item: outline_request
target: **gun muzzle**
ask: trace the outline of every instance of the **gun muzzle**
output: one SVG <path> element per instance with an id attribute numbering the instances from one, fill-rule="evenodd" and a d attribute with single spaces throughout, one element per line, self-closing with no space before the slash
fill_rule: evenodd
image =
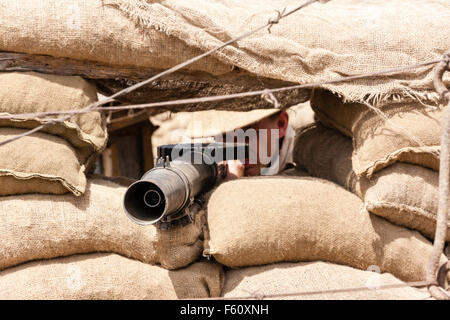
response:
<path id="1" fill-rule="evenodd" d="M 138 224 L 145 225 L 155 224 L 165 216 L 178 212 L 184 208 L 186 204 L 203 190 L 208 187 L 214 184 L 217 174 L 217 168 L 215 164 L 194 164 L 179 160 L 170 161 L 170 166 L 164 167 L 156 167 L 147 172 L 140 180 L 132 184 L 125 193 L 124 202 L 124 207 L 127 214 L 130 219 Z"/>

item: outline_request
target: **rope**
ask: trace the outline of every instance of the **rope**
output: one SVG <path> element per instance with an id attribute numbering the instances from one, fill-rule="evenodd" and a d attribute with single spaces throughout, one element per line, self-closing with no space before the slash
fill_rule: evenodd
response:
<path id="1" fill-rule="evenodd" d="M 436 229 L 432 254 L 429 263 L 427 271 L 427 283 L 430 294 L 437 299 L 444 300 L 450 300 L 450 294 L 444 290 L 445 286 L 445 278 L 438 275 L 439 262 L 443 251 L 448 227 L 447 225 L 449 208 L 450 178 L 450 92 L 445 86 L 442 81 L 442 77 L 445 71 L 450 71 L 450 50 L 445 54 L 441 63 L 436 67 L 435 74 L 433 81 L 436 90 L 447 103 L 447 106 L 442 126 L 441 145 L 439 177 L 439 196 L 438 209 L 436 223 Z M 443 264 L 440 270 L 445 270 L 444 276 L 448 272 Z M 450 262 L 447 263 L 450 268 Z"/>
<path id="2" fill-rule="evenodd" d="M 360 287 L 340 289 L 335 289 L 315 291 L 302 291 L 285 293 L 275 294 L 267 294 L 256 292 L 251 293 L 246 296 L 220 297 L 216 297 L 204 299 L 193 299 L 196 300 L 239 300 L 256 299 L 260 300 L 268 298 L 276 298 L 300 296 L 304 296 L 326 294 L 332 294 L 354 292 L 359 292 L 379 290 L 384 290 L 400 288 L 413 287 L 426 287 L 426 281 L 419 281 L 417 282 L 407 282 L 398 284 L 386 285 L 381 285 L 374 288 L 364 287 Z"/>
<path id="3" fill-rule="evenodd" d="M 231 39 L 223 44 L 204 53 L 164 71 L 148 79 L 137 83 L 129 87 L 125 88 L 110 96 L 100 100 L 98 102 L 91 104 L 79 111 L 90 112 L 97 109 L 101 105 L 109 102 L 113 102 L 115 98 L 129 93 L 139 88 L 164 76 L 177 71 L 229 45 L 233 43 L 249 36 L 265 28 L 277 23 L 282 19 L 299 10 L 316 2 L 324 2 L 324 0 L 310 0 L 287 13 L 283 14 L 278 13 L 278 15 L 274 20 L 270 19 L 265 25 Z M 59 122 L 63 122 L 71 118 L 76 113 L 70 112 L 65 116 L 51 121 L 40 126 L 40 130 L 52 124 Z M 18 136 L 0 142 L 0 146 L 1 146 L 19 139 L 36 131 L 31 130 Z"/>

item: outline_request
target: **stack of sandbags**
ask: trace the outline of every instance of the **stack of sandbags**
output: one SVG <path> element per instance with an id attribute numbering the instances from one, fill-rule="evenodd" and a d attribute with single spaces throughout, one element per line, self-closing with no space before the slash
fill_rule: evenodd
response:
<path id="1" fill-rule="evenodd" d="M 6 18 L 0 22 L 0 50 L 95 61 L 116 65 L 166 69 L 219 46 L 237 36 L 265 25 L 269 19 L 276 19 L 276 10 L 290 10 L 299 5 L 289 0 L 265 1 L 257 0 L 222 2 L 195 0 L 187 2 L 182 0 L 151 1 L 129 0 L 47 0 L 39 1 L 17 0 L 3 0 L 0 15 Z M 238 41 L 187 67 L 189 69 L 217 75 L 228 73 L 236 67 L 254 75 L 300 83 L 316 82 L 348 75 L 372 72 L 439 59 L 448 48 L 450 20 L 444 12 L 448 12 L 449 4 L 447 0 L 413 0 L 405 8 L 403 0 L 392 0 L 382 4 L 373 0 L 341 0 L 324 3 L 315 3 L 281 20 L 268 31 L 264 30 Z M 368 97 L 383 100 L 398 96 L 418 96 L 436 101 L 437 95 L 432 95 L 433 88 L 431 79 L 433 65 L 418 70 L 406 70 L 384 77 L 357 80 L 322 86 L 346 96 L 350 101 L 362 101 Z M 229 109 L 240 109 L 239 103 L 230 103 Z"/>
<path id="2" fill-rule="evenodd" d="M 185 268 L 174 271 L 170 271 L 153 265 L 143 263 L 115 254 L 88 254 L 54 259 L 46 261 L 28 263 L 0 272 L 0 299 L 7 299 L 112 299 L 182 299 L 203 298 L 220 295 L 224 280 L 221 265 L 205 261 L 197 262 Z"/>
<path id="3" fill-rule="evenodd" d="M 373 105 L 362 103 L 344 103 L 344 98 L 325 90 L 316 90 L 311 97 L 311 106 L 316 116 L 321 123 L 337 130 L 353 139 L 352 167 L 357 175 L 370 177 L 376 172 L 396 162 L 404 162 L 422 166 L 435 170 L 439 170 L 439 159 L 441 124 L 443 119 L 445 107 L 443 105 L 434 107 L 426 106 L 418 99 L 400 99 L 380 104 Z"/>
<path id="4" fill-rule="evenodd" d="M 224 183 L 212 192 L 207 205 L 207 230 L 204 254 L 211 255 L 219 262 L 228 267 L 244 267 L 283 262 L 322 261 L 349 266 L 366 271 L 370 266 L 376 266 L 384 273 L 389 273 L 403 281 L 424 281 L 429 256 L 432 250 L 432 243 L 417 232 L 393 224 L 366 211 L 362 201 L 355 195 L 334 183 L 311 177 L 278 176 L 274 177 L 244 178 Z"/>
<path id="5" fill-rule="evenodd" d="M 90 112 L 77 115 L 65 121 L 52 124 L 37 132 L 0 147 L 0 195 L 36 193 L 62 194 L 70 192 L 77 196 L 84 193 L 86 186 L 86 172 L 90 170 L 96 158 L 106 145 L 107 139 L 106 125 L 99 112 Z M 25 73 L 0 73 L 0 114 L 7 117 L 0 120 L 0 141 L 14 137 L 54 119 L 48 117 L 44 119 L 37 117 L 30 118 L 26 116 L 10 118 L 16 114 L 24 114 L 75 109 L 81 109 L 97 101 L 97 94 L 96 87 L 80 77 L 48 75 L 29 72 Z"/>
<path id="6" fill-rule="evenodd" d="M 329 181 L 307 176 L 300 168 L 292 169 L 283 176 L 269 177 L 245 178 L 224 183 L 211 192 L 207 207 L 207 225 L 204 255 L 211 255 L 220 263 L 226 266 L 225 285 L 222 294 L 226 298 L 259 297 L 269 296 L 273 298 L 294 299 L 423 299 L 429 296 L 410 287 L 404 282 L 424 280 L 429 256 L 432 250 L 432 243 L 417 232 L 393 224 L 365 210 L 363 202 L 354 194 Z M 383 287 L 391 285 L 400 286 L 395 289 Z M 306 293 L 302 295 L 287 295 L 299 292 Z"/>
<path id="7" fill-rule="evenodd" d="M 94 0 L 90 1 L 78 0 L 55 0 L 33 1 L 23 0 L 17 1 L 5 0 L 0 9 L 0 15 L 6 18 L 1 22 L 0 49 L 8 51 L 47 55 L 89 61 L 95 61 L 118 66 L 134 66 L 163 69 L 169 68 L 202 53 L 199 49 L 187 46 L 183 41 L 157 29 L 145 30 L 118 10 L 114 1 Z M 229 71 L 231 67 L 220 62 L 216 58 L 206 57 L 203 61 L 195 63 L 187 68 L 205 71 L 215 70 L 214 74 L 220 74 Z"/>
<path id="8" fill-rule="evenodd" d="M 126 215 L 123 209 L 123 197 L 126 187 L 105 179 L 96 178 L 88 180 L 86 191 L 82 196 L 32 194 L 2 197 L 0 203 L 1 238 L 0 243 L 0 293 L 0 299 L 36 299 L 158 299 L 206 297 L 219 295 L 223 278 L 221 266 L 208 262 L 201 262 L 188 266 L 201 258 L 204 216 L 201 210 L 195 217 L 193 222 L 185 226 L 178 225 L 168 230 L 160 230 L 153 226 L 140 226 L 131 221 Z M 74 268 L 81 271 L 82 282 L 80 291 L 74 291 L 64 285 L 66 280 L 70 282 L 70 276 L 66 273 Z M 101 256 L 95 255 L 96 252 L 109 252 L 115 255 Z M 128 283 L 134 283 L 135 291 L 128 289 Z M 44 281 L 40 278 L 44 274 L 48 274 Z M 167 270 L 182 269 L 172 272 Z"/>
<path id="9" fill-rule="evenodd" d="M 159 264 L 168 269 L 175 269 L 188 265 L 200 257 L 202 249 L 202 216 L 200 211 L 194 222 L 184 227 L 180 226 L 167 230 L 159 230 L 153 226 L 145 227 L 132 222 L 126 215 L 123 208 L 123 198 L 126 188 L 115 183 L 101 179 L 90 179 L 85 194 L 79 198 L 68 195 L 47 195 L 33 194 L 17 196 L 1 197 L 0 208 L 2 237 L 0 241 L 0 270 L 31 260 L 52 258 L 82 253 L 97 252 L 113 252 L 148 263 Z"/>
<path id="10" fill-rule="evenodd" d="M 433 239 L 436 227 L 436 219 L 438 200 L 439 173 L 428 168 L 408 163 L 398 162 L 375 173 L 369 178 L 364 176 L 358 177 L 352 168 L 352 140 L 335 130 L 324 127 L 319 122 L 297 131 L 294 160 L 311 175 L 336 182 L 359 196 L 364 202 L 365 207 L 368 211 L 385 218 L 393 223 L 419 231 L 428 238 Z M 446 240 L 450 242 L 450 228 Z"/>

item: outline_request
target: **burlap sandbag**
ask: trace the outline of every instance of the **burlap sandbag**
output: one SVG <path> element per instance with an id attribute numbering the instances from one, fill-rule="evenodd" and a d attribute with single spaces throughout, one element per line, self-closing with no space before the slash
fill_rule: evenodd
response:
<path id="1" fill-rule="evenodd" d="M 358 178 L 353 171 L 351 157 L 353 148 L 352 147 L 351 139 L 347 138 L 334 129 L 329 129 L 318 123 L 314 123 L 295 131 L 295 137 L 293 155 L 293 159 L 297 166 L 306 170 L 310 175 L 331 181 L 336 183 L 355 193 L 361 197 L 361 194 L 357 184 Z"/>
<path id="2" fill-rule="evenodd" d="M 375 266 L 370 271 L 364 271 L 341 265 L 318 261 L 305 263 L 280 263 L 263 266 L 226 270 L 225 284 L 222 295 L 230 299 L 252 295 L 256 297 L 272 295 L 282 295 L 290 293 L 311 293 L 306 294 L 278 297 L 267 297 L 265 299 L 334 300 L 419 300 L 428 298 L 429 294 L 407 286 L 400 288 L 383 289 L 383 286 L 392 286 L 405 284 L 389 273 L 378 274 Z M 330 292 L 356 288 L 365 290 L 342 292 Z M 321 291 L 329 291 L 324 293 Z"/>
<path id="3" fill-rule="evenodd" d="M 140 26 L 103 0 L 45 0 L 39 1 L 17 0 L 3 0 L 0 9 L 0 16 L 4 17 L 0 23 L 0 48 L 5 51 L 23 52 L 33 54 L 44 54 L 59 57 L 96 61 L 114 65 L 129 65 L 162 69 L 169 68 L 202 53 L 198 48 L 188 46 L 181 40 L 155 29 L 145 30 Z M 231 70 L 231 66 L 223 64 L 213 57 L 208 57 L 199 62 L 195 63 L 187 68 L 204 71 L 214 71 L 213 73 L 220 74 Z"/>
<path id="4" fill-rule="evenodd" d="M 79 253 L 100 252 L 115 252 L 148 263 L 159 264 L 168 269 L 176 269 L 190 264 L 200 256 L 203 248 L 202 239 L 202 212 L 197 215 L 194 222 L 184 227 L 180 226 L 164 231 L 158 229 L 154 226 L 140 226 L 130 220 L 126 215 L 123 208 L 123 198 L 126 188 L 109 181 L 98 179 L 89 180 L 84 196 L 76 197 L 68 195 L 55 196 L 34 194 L 19 196 L 4 197 L 0 202 L 0 270 L 12 266 L 31 260 L 65 256 Z"/>
<path id="5" fill-rule="evenodd" d="M 44 133 L 37 132 L 12 142 L 0 147 L 0 195 L 24 194 L 29 193 L 38 193 L 61 194 L 70 192 L 78 196 L 84 192 L 86 187 L 86 180 L 85 173 L 87 164 L 90 159 L 80 159 L 78 156 L 78 150 L 63 139 L 59 137 Z M 0 127 L 0 142 L 23 133 L 28 130 L 7 127 L 3 128 Z"/>
<path id="6" fill-rule="evenodd" d="M 360 176 L 365 175 L 369 177 L 374 173 L 395 162 L 405 162 L 423 166 L 439 171 L 439 158 L 441 127 L 444 113 L 444 107 L 430 108 L 418 102 L 394 102 L 379 108 L 385 116 L 382 116 L 364 104 L 350 103 L 343 103 L 342 99 L 328 91 L 316 90 L 311 99 L 311 105 L 318 119 L 327 126 L 338 129 L 343 133 L 353 138 L 353 146 L 352 167 L 356 174 Z"/>
<path id="7" fill-rule="evenodd" d="M 129 65 L 164 69 L 214 48 L 237 36 L 266 24 L 269 19 L 276 20 L 278 10 L 288 12 L 300 4 L 287 0 L 256 0 L 221 2 L 198 0 L 185 1 L 181 0 L 150 1 L 132 0 L 44 0 L 40 1 L 18 0 L 3 0 L 0 9 L 0 49 L 7 51 L 46 54 L 54 56 L 97 61 L 118 65 Z M 264 29 L 216 52 L 187 68 L 218 74 L 226 73 L 234 66 L 259 76 L 301 83 L 321 81 L 440 59 L 450 43 L 449 4 L 447 0 L 412 0 L 405 6 L 403 0 L 392 0 L 381 4 L 375 0 L 341 0 L 313 4 L 281 20 L 268 31 Z M 432 81 L 433 64 L 422 68 L 398 72 L 387 77 L 367 78 L 323 86 L 341 94 L 351 101 L 371 100 L 388 101 L 396 96 L 411 97 L 435 101 L 438 97 L 434 92 Z"/>
<path id="8" fill-rule="evenodd" d="M 413 281 L 424 280 L 428 261 L 433 245 L 417 232 L 397 226 L 364 210 L 362 201 L 355 195 L 335 184 L 321 179 L 304 177 L 260 177 L 258 178 L 244 178 L 221 184 L 211 195 L 207 207 L 209 238 L 206 242 L 204 254 L 211 254 L 218 262 L 231 267 L 249 266 L 287 261 L 304 261 L 319 260 L 343 264 L 365 270 L 371 265 L 377 265 L 382 272 L 388 272 L 404 281 Z"/>
<path id="9" fill-rule="evenodd" d="M 18 72 L 11 73 L 0 73 L 0 114 L 4 115 L 11 114 L 21 114 L 79 109 L 87 106 L 97 101 L 97 94 L 96 87 L 82 78 L 75 76 L 62 76 L 42 74 L 31 72 L 22 73 Z M 104 150 L 107 140 L 106 124 L 99 112 L 92 112 L 76 115 L 69 120 L 51 125 L 41 130 L 64 138 L 83 153 L 80 157 L 89 158 L 93 152 Z M 34 128 L 46 122 L 37 117 L 31 118 L 23 117 L 12 119 L 0 119 L 0 127 Z"/>
<path id="10" fill-rule="evenodd" d="M 65 299 L 69 300 L 90 299 L 126 299 L 130 300 L 139 299 L 178 299 L 215 297 L 220 295 L 224 280 L 222 267 L 215 263 L 204 261 L 195 263 L 186 268 L 175 271 L 171 271 L 114 254 L 88 254 L 28 263 L 17 267 L 11 268 L 0 273 L 0 299 Z"/>
<path id="11" fill-rule="evenodd" d="M 341 0 L 313 4 L 281 20 L 270 28 L 270 32 L 263 30 L 213 54 L 220 61 L 258 75 L 301 83 L 313 82 L 339 78 L 345 76 L 378 71 L 442 58 L 450 43 L 450 36 L 447 31 L 450 26 L 450 6 L 447 0 L 412 0 L 405 6 L 403 0 L 391 0 L 381 4 L 375 0 Z M 156 29 L 185 42 L 188 47 L 198 48 L 204 52 L 224 43 L 232 38 L 262 26 L 270 19 L 274 21 L 277 17 L 277 10 L 287 12 L 301 5 L 288 0 L 255 0 L 222 2 L 195 0 L 187 2 L 183 0 L 148 1 L 132 0 L 110 0 L 106 2 L 114 5 L 146 32 Z M 373 100 L 388 101 L 396 96 L 410 97 L 426 100 L 437 100 L 432 83 L 433 65 L 419 69 L 407 70 L 393 74 L 388 77 L 367 78 L 322 86 L 341 94 L 351 101 Z"/>
<path id="12" fill-rule="evenodd" d="M 385 218 L 393 223 L 419 231 L 428 238 L 434 239 L 438 201 L 438 172 L 420 166 L 403 163 L 396 163 L 376 173 L 369 179 L 362 177 L 358 178 L 352 169 L 351 155 L 352 151 L 352 141 L 334 129 L 329 129 L 317 123 L 296 132 L 296 138 L 294 150 L 294 161 L 301 167 L 305 168 L 311 175 L 335 182 L 353 192 L 363 199 L 367 210 Z M 450 241 L 450 227 L 446 239 Z"/>

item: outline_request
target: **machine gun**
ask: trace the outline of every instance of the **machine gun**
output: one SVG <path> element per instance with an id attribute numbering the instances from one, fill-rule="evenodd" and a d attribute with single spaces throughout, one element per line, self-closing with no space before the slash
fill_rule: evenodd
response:
<path id="1" fill-rule="evenodd" d="M 247 144 L 237 143 L 216 143 L 163 145 L 157 148 L 158 156 L 155 167 L 144 174 L 141 179 L 129 186 L 124 197 L 124 206 L 127 216 L 136 223 L 142 225 L 156 224 L 160 229 L 167 229 L 171 226 L 178 223 L 185 225 L 191 222 L 196 210 L 202 207 L 203 203 L 201 194 L 210 190 L 223 175 L 224 167 L 218 165 L 221 161 L 238 159 L 243 162 L 248 158 L 249 148 Z"/>

